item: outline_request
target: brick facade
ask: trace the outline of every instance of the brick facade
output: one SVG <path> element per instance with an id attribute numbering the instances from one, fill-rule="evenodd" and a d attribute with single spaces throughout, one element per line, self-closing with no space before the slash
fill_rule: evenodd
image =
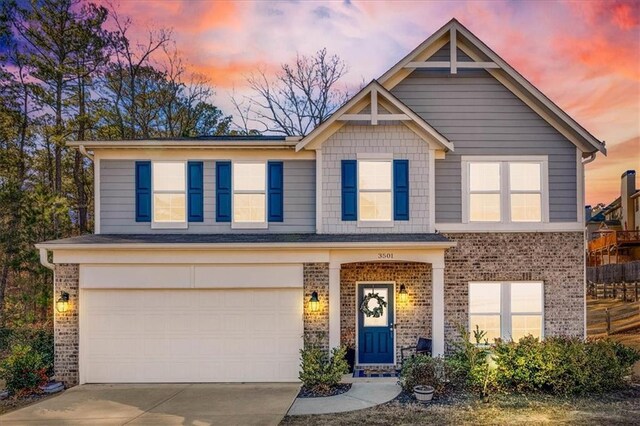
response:
<path id="1" fill-rule="evenodd" d="M 450 351 L 450 342 L 459 338 L 458 325 L 468 326 L 468 281 L 542 281 L 544 285 L 544 336 L 566 335 L 584 337 L 584 237 L 582 232 L 549 232 L 547 233 L 485 233 L 451 234 L 445 236 L 458 243 L 457 247 L 448 249 L 445 254 L 445 340 Z"/>
<path id="2" fill-rule="evenodd" d="M 60 297 L 60 292 L 64 291 L 69 294 L 69 307 L 67 312 L 61 313 L 54 308 L 54 368 L 56 380 L 62 381 L 67 388 L 79 384 L 78 354 L 79 344 L 79 264 L 59 264 L 55 266 L 54 277 L 54 301 Z"/>
<path id="3" fill-rule="evenodd" d="M 396 317 L 396 341 L 397 359 L 400 360 L 400 348 L 404 346 L 413 346 L 417 341 L 418 337 L 431 337 L 432 313 L 431 306 L 432 270 L 430 264 L 410 262 L 372 262 L 368 263 L 358 263 L 342 264 L 340 278 L 341 332 L 341 344 L 351 347 L 355 347 L 357 301 L 356 300 L 356 282 L 363 281 L 388 281 L 396 283 L 395 311 Z M 407 302 L 401 304 L 397 298 L 401 283 L 405 285 L 409 297 Z"/>
<path id="4" fill-rule="evenodd" d="M 391 122 L 373 126 L 350 124 L 344 126 L 322 145 L 322 203 L 322 225 L 324 233 L 414 233 L 427 232 L 429 224 L 429 193 L 428 189 L 429 145 L 403 124 Z M 410 171 L 410 221 L 396 221 L 393 227 L 358 227 L 356 221 L 346 222 L 341 220 L 341 160 L 346 159 L 356 160 L 358 153 L 391 153 L 394 159 L 408 159 Z"/>
<path id="5" fill-rule="evenodd" d="M 306 263 L 303 265 L 304 313 L 304 330 L 305 338 L 319 339 L 321 347 L 328 351 L 329 349 L 329 263 Z M 308 302 L 313 291 L 317 291 L 320 304 L 319 310 L 315 312 L 310 311 Z"/>

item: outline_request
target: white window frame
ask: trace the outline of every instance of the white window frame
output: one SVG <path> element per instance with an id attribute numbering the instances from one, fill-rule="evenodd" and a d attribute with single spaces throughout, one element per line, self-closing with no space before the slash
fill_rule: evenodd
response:
<path id="1" fill-rule="evenodd" d="M 393 153 L 357 153 L 357 174 L 356 179 L 358 184 L 357 187 L 357 213 L 358 211 L 357 227 L 367 228 L 380 227 L 394 227 L 394 192 Z M 371 193 L 386 193 L 386 190 L 362 190 L 360 186 L 360 162 L 386 162 L 390 163 L 390 175 L 391 179 L 389 192 L 391 197 L 390 202 L 390 219 L 381 221 L 363 220 L 361 219 L 360 192 Z"/>
<path id="2" fill-rule="evenodd" d="M 151 229 L 188 229 L 188 186 L 187 165 L 187 161 L 179 160 L 151 160 L 151 206 L 152 216 Z M 154 182 L 154 164 L 159 164 L 162 163 L 164 164 L 173 163 L 183 164 L 185 186 L 183 192 L 185 199 L 185 213 L 183 222 L 156 222 L 155 217 L 155 194 L 175 194 L 179 193 L 178 191 L 156 190 Z"/>
<path id="3" fill-rule="evenodd" d="M 231 179 L 231 212 L 232 220 L 231 225 L 232 229 L 268 229 L 268 196 L 267 192 L 268 182 L 268 172 L 267 161 L 263 160 L 242 160 L 240 161 L 232 161 L 231 168 L 232 168 Z M 237 222 L 235 218 L 235 207 L 234 202 L 236 194 L 264 194 L 264 218 L 263 222 Z M 265 180 L 264 181 L 264 187 L 262 191 L 254 190 L 236 190 L 235 185 L 235 164 L 260 164 L 264 165 Z"/>
<path id="4" fill-rule="evenodd" d="M 462 176 L 462 219 L 464 224 L 471 224 L 489 229 L 498 225 L 512 225 L 521 228 L 536 228 L 542 223 L 549 223 L 549 198 L 548 175 L 548 156 L 461 156 Z M 470 221 L 470 167 L 470 163 L 500 163 L 500 221 Z M 509 172 L 511 163 L 540 163 L 541 185 L 540 189 L 541 199 L 541 221 L 511 221 L 511 194 L 539 193 L 536 191 L 518 190 L 512 191 L 510 187 L 510 179 Z M 474 193 L 495 193 L 498 191 L 474 191 Z"/>
<path id="5" fill-rule="evenodd" d="M 544 285 L 544 281 L 473 281 L 468 283 L 468 295 L 471 295 L 471 286 L 475 284 L 501 284 L 501 300 L 499 316 L 500 316 L 500 335 L 503 340 L 511 340 L 512 330 L 512 316 L 541 315 L 541 328 L 540 339 L 544 339 L 545 335 L 545 308 Z M 513 313 L 511 309 L 511 287 L 515 285 L 521 285 L 524 284 L 540 284 L 541 292 L 541 312 L 521 312 Z M 472 312 L 469 307 L 467 323 L 469 332 L 473 335 L 473 331 L 471 321 Z M 496 315 L 496 313 L 476 313 L 477 316 L 486 315 Z M 468 304 L 470 307 L 470 299 Z"/>

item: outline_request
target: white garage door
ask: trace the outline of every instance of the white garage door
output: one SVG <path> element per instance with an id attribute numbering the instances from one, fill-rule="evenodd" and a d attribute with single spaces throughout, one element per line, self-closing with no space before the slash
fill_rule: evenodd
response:
<path id="1" fill-rule="evenodd" d="M 302 313 L 303 289 L 294 289 L 169 290 L 83 290 L 81 304 L 81 319 L 80 366 L 86 383 L 203 382 L 233 382 L 298 381 L 299 350 L 302 346 L 303 324 Z"/>

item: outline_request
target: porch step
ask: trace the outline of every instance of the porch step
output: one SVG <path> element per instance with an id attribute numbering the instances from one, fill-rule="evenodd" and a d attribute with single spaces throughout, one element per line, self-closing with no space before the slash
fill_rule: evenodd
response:
<path id="1" fill-rule="evenodd" d="M 398 373 L 396 369 L 392 367 L 378 368 L 372 368 L 354 367 L 353 378 L 371 378 L 394 377 L 398 377 Z"/>

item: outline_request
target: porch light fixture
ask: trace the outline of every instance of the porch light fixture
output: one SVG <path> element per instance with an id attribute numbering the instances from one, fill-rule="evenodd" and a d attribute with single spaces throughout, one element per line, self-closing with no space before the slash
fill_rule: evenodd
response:
<path id="1" fill-rule="evenodd" d="M 401 284 L 399 292 L 399 301 L 402 303 L 404 303 L 408 301 L 408 294 L 406 290 L 406 288 L 404 284 Z"/>
<path id="2" fill-rule="evenodd" d="M 56 302 L 56 309 L 59 313 L 63 313 L 68 311 L 69 305 L 69 294 L 66 292 L 62 291 L 60 295 L 60 297 Z"/>
<path id="3" fill-rule="evenodd" d="M 317 291 L 313 291 L 311 297 L 309 301 L 309 307 L 310 311 L 315 312 L 319 311 L 319 306 L 320 304 Z"/>

